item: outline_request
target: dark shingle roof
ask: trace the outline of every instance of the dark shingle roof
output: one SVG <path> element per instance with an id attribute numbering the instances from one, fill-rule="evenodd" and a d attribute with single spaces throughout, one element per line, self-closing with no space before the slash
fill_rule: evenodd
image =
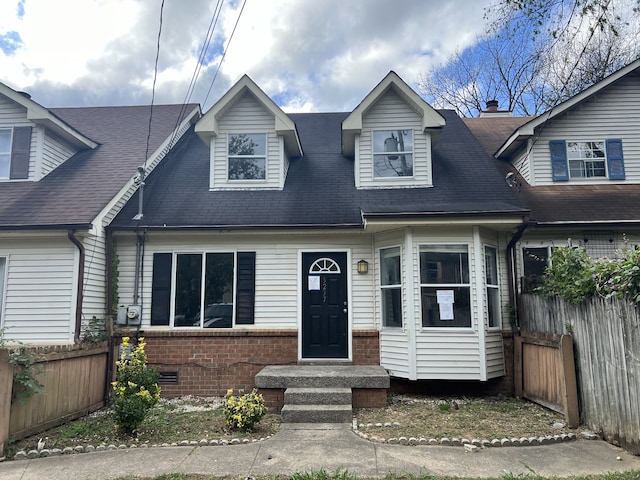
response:
<path id="1" fill-rule="evenodd" d="M 487 153 L 492 156 L 517 129 L 535 117 L 530 116 L 522 117 L 492 117 L 469 118 L 464 118 L 463 121 L 476 137 Z"/>
<path id="2" fill-rule="evenodd" d="M 99 143 L 96 149 L 79 152 L 38 182 L 5 182 L 0 185 L 0 228 L 33 228 L 78 226 L 89 224 L 135 174 L 136 168 L 144 163 L 150 106 L 55 108 L 50 111 L 84 135 Z M 153 153 L 170 134 L 177 125 L 182 106 L 178 105 L 154 106 L 149 153 Z M 198 105 L 189 105 L 186 111 L 191 112 Z"/>
<path id="3" fill-rule="evenodd" d="M 519 215 L 525 213 L 518 200 L 506 185 L 492 160 L 484 151 L 458 116 L 453 111 L 441 111 L 447 122 L 433 151 L 433 187 L 360 190 L 355 188 L 353 160 L 341 154 L 341 122 L 349 113 L 326 113 L 290 114 L 296 124 L 305 156 L 292 160 L 283 191 L 209 191 L 209 150 L 191 130 L 173 152 L 147 179 L 144 195 L 144 218 L 139 222 L 131 220 L 137 212 L 137 197 L 131 200 L 112 224 L 115 228 L 156 227 L 178 228 L 183 227 L 205 228 L 280 227 L 362 226 L 362 214 L 435 214 L 504 213 Z"/>

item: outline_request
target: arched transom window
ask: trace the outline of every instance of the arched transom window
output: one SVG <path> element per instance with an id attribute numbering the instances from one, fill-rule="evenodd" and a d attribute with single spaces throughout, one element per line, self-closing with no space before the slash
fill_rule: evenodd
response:
<path id="1" fill-rule="evenodd" d="M 313 263 L 310 268 L 309 271 L 310 274 L 328 273 L 334 273 L 338 274 L 341 273 L 339 265 L 333 260 L 329 258 L 320 258 Z"/>

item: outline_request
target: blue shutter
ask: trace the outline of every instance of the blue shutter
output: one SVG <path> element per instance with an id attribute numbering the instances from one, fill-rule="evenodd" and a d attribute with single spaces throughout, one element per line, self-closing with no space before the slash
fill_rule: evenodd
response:
<path id="1" fill-rule="evenodd" d="M 566 144 L 564 140 L 553 140 L 549 142 L 549 147 L 551 159 L 552 177 L 554 181 L 569 181 L 569 173 L 566 149 Z"/>
<path id="2" fill-rule="evenodd" d="M 622 141 L 621 139 L 607 139 L 606 142 L 607 162 L 609 179 L 616 180 L 625 180 L 625 174 L 623 154 Z"/>

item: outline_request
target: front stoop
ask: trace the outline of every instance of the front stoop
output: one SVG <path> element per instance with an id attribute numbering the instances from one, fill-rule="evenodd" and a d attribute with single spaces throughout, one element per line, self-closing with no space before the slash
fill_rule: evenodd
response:
<path id="1" fill-rule="evenodd" d="M 268 366 L 256 375 L 256 387 L 263 389 L 284 389 L 284 405 L 281 411 L 282 423 L 350 423 L 352 419 L 352 389 L 388 389 L 390 384 L 389 374 L 379 366 L 328 365 L 298 365 L 296 366 Z"/>

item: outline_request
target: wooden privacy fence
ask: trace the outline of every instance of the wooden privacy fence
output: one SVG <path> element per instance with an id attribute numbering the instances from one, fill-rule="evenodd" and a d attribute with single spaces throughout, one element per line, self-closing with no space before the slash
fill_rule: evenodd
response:
<path id="1" fill-rule="evenodd" d="M 597 298 L 578 306 L 567 304 L 560 299 L 544 299 L 539 296 L 526 294 L 520 296 L 519 307 L 520 326 L 523 336 L 529 332 L 540 332 L 554 334 L 572 333 L 574 343 L 578 389 L 583 423 L 609 441 L 620 445 L 634 454 L 640 454 L 640 319 L 636 305 L 622 300 Z"/>
<path id="2" fill-rule="evenodd" d="M 37 367 L 41 372 L 36 376 L 44 386 L 43 393 L 32 396 L 23 402 L 17 401 L 10 402 L 5 408 L 9 407 L 9 428 L 8 435 L 15 440 L 20 439 L 103 407 L 106 393 L 108 346 L 105 342 L 94 346 L 74 345 L 38 347 L 29 349 L 38 355 Z M 7 393 L 11 391 L 11 375 L 0 376 L 0 380 L 5 379 L 0 385 L 0 400 L 7 397 Z M 7 364 L 6 356 L 0 356 L 0 372 L 11 371 L 11 366 Z M 6 444 L 7 438 L 1 438 L 6 427 L 0 430 L 0 446 Z M 0 420 L 4 413 L 0 410 Z M 0 402 L 0 409 L 4 405 Z"/>
<path id="3" fill-rule="evenodd" d="M 516 396 L 526 398 L 553 410 L 563 414 L 569 427 L 574 428 L 580 425 L 573 347 L 571 335 L 544 334 L 538 333 L 526 333 L 515 338 L 514 358 L 515 362 L 515 388 Z"/>

